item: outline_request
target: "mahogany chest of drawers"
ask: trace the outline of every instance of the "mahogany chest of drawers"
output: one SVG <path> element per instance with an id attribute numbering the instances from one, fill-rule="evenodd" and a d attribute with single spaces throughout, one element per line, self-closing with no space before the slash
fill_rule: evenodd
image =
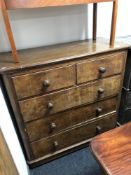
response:
<path id="1" fill-rule="evenodd" d="M 95 135 L 113 128 L 116 126 L 117 118 L 117 112 L 123 79 L 124 70 L 127 54 L 128 47 L 117 45 L 111 48 L 109 45 L 104 42 L 100 43 L 85 42 L 77 42 L 48 47 L 25 50 L 20 52 L 22 62 L 17 65 L 9 62 L 10 53 L 0 55 L 1 67 L 1 77 L 12 108 L 17 125 L 19 129 L 26 154 L 27 161 L 30 165 L 34 165 L 49 161 L 50 160 L 64 154 L 85 144 Z"/>

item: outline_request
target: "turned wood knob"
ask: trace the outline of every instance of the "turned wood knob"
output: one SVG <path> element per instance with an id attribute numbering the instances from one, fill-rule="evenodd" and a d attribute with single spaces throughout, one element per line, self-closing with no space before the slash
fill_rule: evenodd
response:
<path id="1" fill-rule="evenodd" d="M 53 104 L 54 103 L 49 102 L 47 106 L 49 108 L 47 109 L 52 109 L 54 107 Z"/>
<path id="2" fill-rule="evenodd" d="M 58 141 L 54 141 L 53 144 L 55 149 L 57 149 L 59 145 Z"/>
<path id="3" fill-rule="evenodd" d="M 96 110 L 97 114 L 100 114 L 102 112 L 102 108 L 100 107 L 99 106 Z"/>
<path id="4" fill-rule="evenodd" d="M 97 127 L 96 125 L 96 133 L 99 134 L 102 132 L 102 127 L 98 125 Z"/>
<path id="5" fill-rule="evenodd" d="M 44 80 L 43 85 L 45 86 L 43 87 L 47 87 L 46 88 L 50 86 L 50 81 L 48 80 Z"/>
<path id="6" fill-rule="evenodd" d="M 104 67 L 100 67 L 99 70 L 100 73 L 102 74 L 106 72 L 106 68 Z"/>
<path id="7" fill-rule="evenodd" d="M 104 93 L 104 89 L 103 88 L 99 88 L 98 91 L 99 94 L 103 94 Z"/>
<path id="8" fill-rule="evenodd" d="M 54 123 L 50 123 L 50 127 L 52 131 L 53 130 L 56 128 L 56 124 Z"/>

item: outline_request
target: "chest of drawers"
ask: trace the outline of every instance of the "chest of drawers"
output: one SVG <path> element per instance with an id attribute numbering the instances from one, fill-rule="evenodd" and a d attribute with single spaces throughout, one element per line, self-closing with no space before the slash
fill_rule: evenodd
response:
<path id="1" fill-rule="evenodd" d="M 89 142 L 89 140 L 97 134 L 106 131 L 115 127 L 117 120 L 117 110 L 119 105 L 119 101 L 127 52 L 127 46 L 119 46 L 111 48 L 107 45 L 97 46 L 97 43 L 77 42 L 61 45 L 48 47 L 22 51 L 21 52 L 24 63 L 13 65 L 7 61 L 9 56 L 5 54 L 0 56 L 1 60 L 5 59 L 6 61 L 1 63 L 7 67 L 5 68 L 1 67 L 1 75 L 5 89 L 13 110 L 14 117 L 21 136 L 28 163 L 33 166 L 50 160 L 76 149 Z M 35 58 L 35 62 L 31 61 Z"/>

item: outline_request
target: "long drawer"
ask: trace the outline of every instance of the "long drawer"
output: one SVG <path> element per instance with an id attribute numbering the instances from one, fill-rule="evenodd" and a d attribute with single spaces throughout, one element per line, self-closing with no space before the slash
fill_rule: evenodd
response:
<path id="1" fill-rule="evenodd" d="M 106 131 L 115 127 L 116 123 L 116 115 L 115 113 L 111 115 L 108 115 L 103 118 L 98 119 L 98 120 L 91 123 L 85 124 L 81 126 L 75 128 L 64 132 L 54 136 L 50 137 L 46 139 L 42 139 L 31 143 L 32 150 L 35 157 L 36 158 L 38 158 L 45 155 L 52 154 L 59 150 L 61 150 L 68 147 L 80 142 L 84 141 L 90 138 L 95 136 L 97 133 Z"/>
<path id="2" fill-rule="evenodd" d="M 100 102 L 79 108 L 74 109 L 64 112 L 53 115 L 49 117 L 43 118 L 31 122 L 25 123 L 26 127 L 29 138 L 29 139 L 31 142 L 39 139 L 44 137 L 48 137 L 49 136 L 57 133 L 64 129 L 66 129 L 80 123 L 89 121 L 89 120 L 100 117 L 105 114 L 115 111 L 116 111 L 117 98 L 114 98 L 106 100 Z"/>
<path id="3" fill-rule="evenodd" d="M 24 121 L 27 121 L 38 118 L 45 117 L 48 115 L 63 111 L 67 109 L 81 105 L 82 105 L 97 101 L 104 98 L 117 95 L 120 89 L 121 78 L 120 74 L 116 76 L 112 77 L 100 80 L 101 81 L 91 82 L 93 83 L 83 85 L 69 89 L 50 94 L 37 97 L 26 100 L 19 101 L 19 104 Z"/>
<path id="4" fill-rule="evenodd" d="M 95 59 L 93 59 L 89 61 L 85 61 L 78 64 L 77 65 L 77 82 L 78 84 L 90 81 L 99 79 L 105 77 L 110 76 L 121 73 L 122 71 L 125 58 L 125 53 L 121 52 L 122 53 L 118 53 L 106 55 L 102 57 Z"/>
<path id="5" fill-rule="evenodd" d="M 75 83 L 75 67 L 73 66 L 66 66 L 64 67 L 42 71 L 37 72 L 23 75 L 20 75 L 12 77 L 12 79 L 17 97 L 18 99 L 22 99 L 23 98 L 37 95 L 56 90 L 67 87 L 73 86 Z"/>

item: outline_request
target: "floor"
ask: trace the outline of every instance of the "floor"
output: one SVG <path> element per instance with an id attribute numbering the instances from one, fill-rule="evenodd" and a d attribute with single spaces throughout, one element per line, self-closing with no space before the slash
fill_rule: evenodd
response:
<path id="1" fill-rule="evenodd" d="M 31 175 L 99 175 L 101 174 L 99 166 L 93 157 L 89 149 L 90 148 L 85 148 L 78 151 L 67 155 L 63 157 L 46 164 L 39 167 L 35 168 L 30 171 Z"/>

